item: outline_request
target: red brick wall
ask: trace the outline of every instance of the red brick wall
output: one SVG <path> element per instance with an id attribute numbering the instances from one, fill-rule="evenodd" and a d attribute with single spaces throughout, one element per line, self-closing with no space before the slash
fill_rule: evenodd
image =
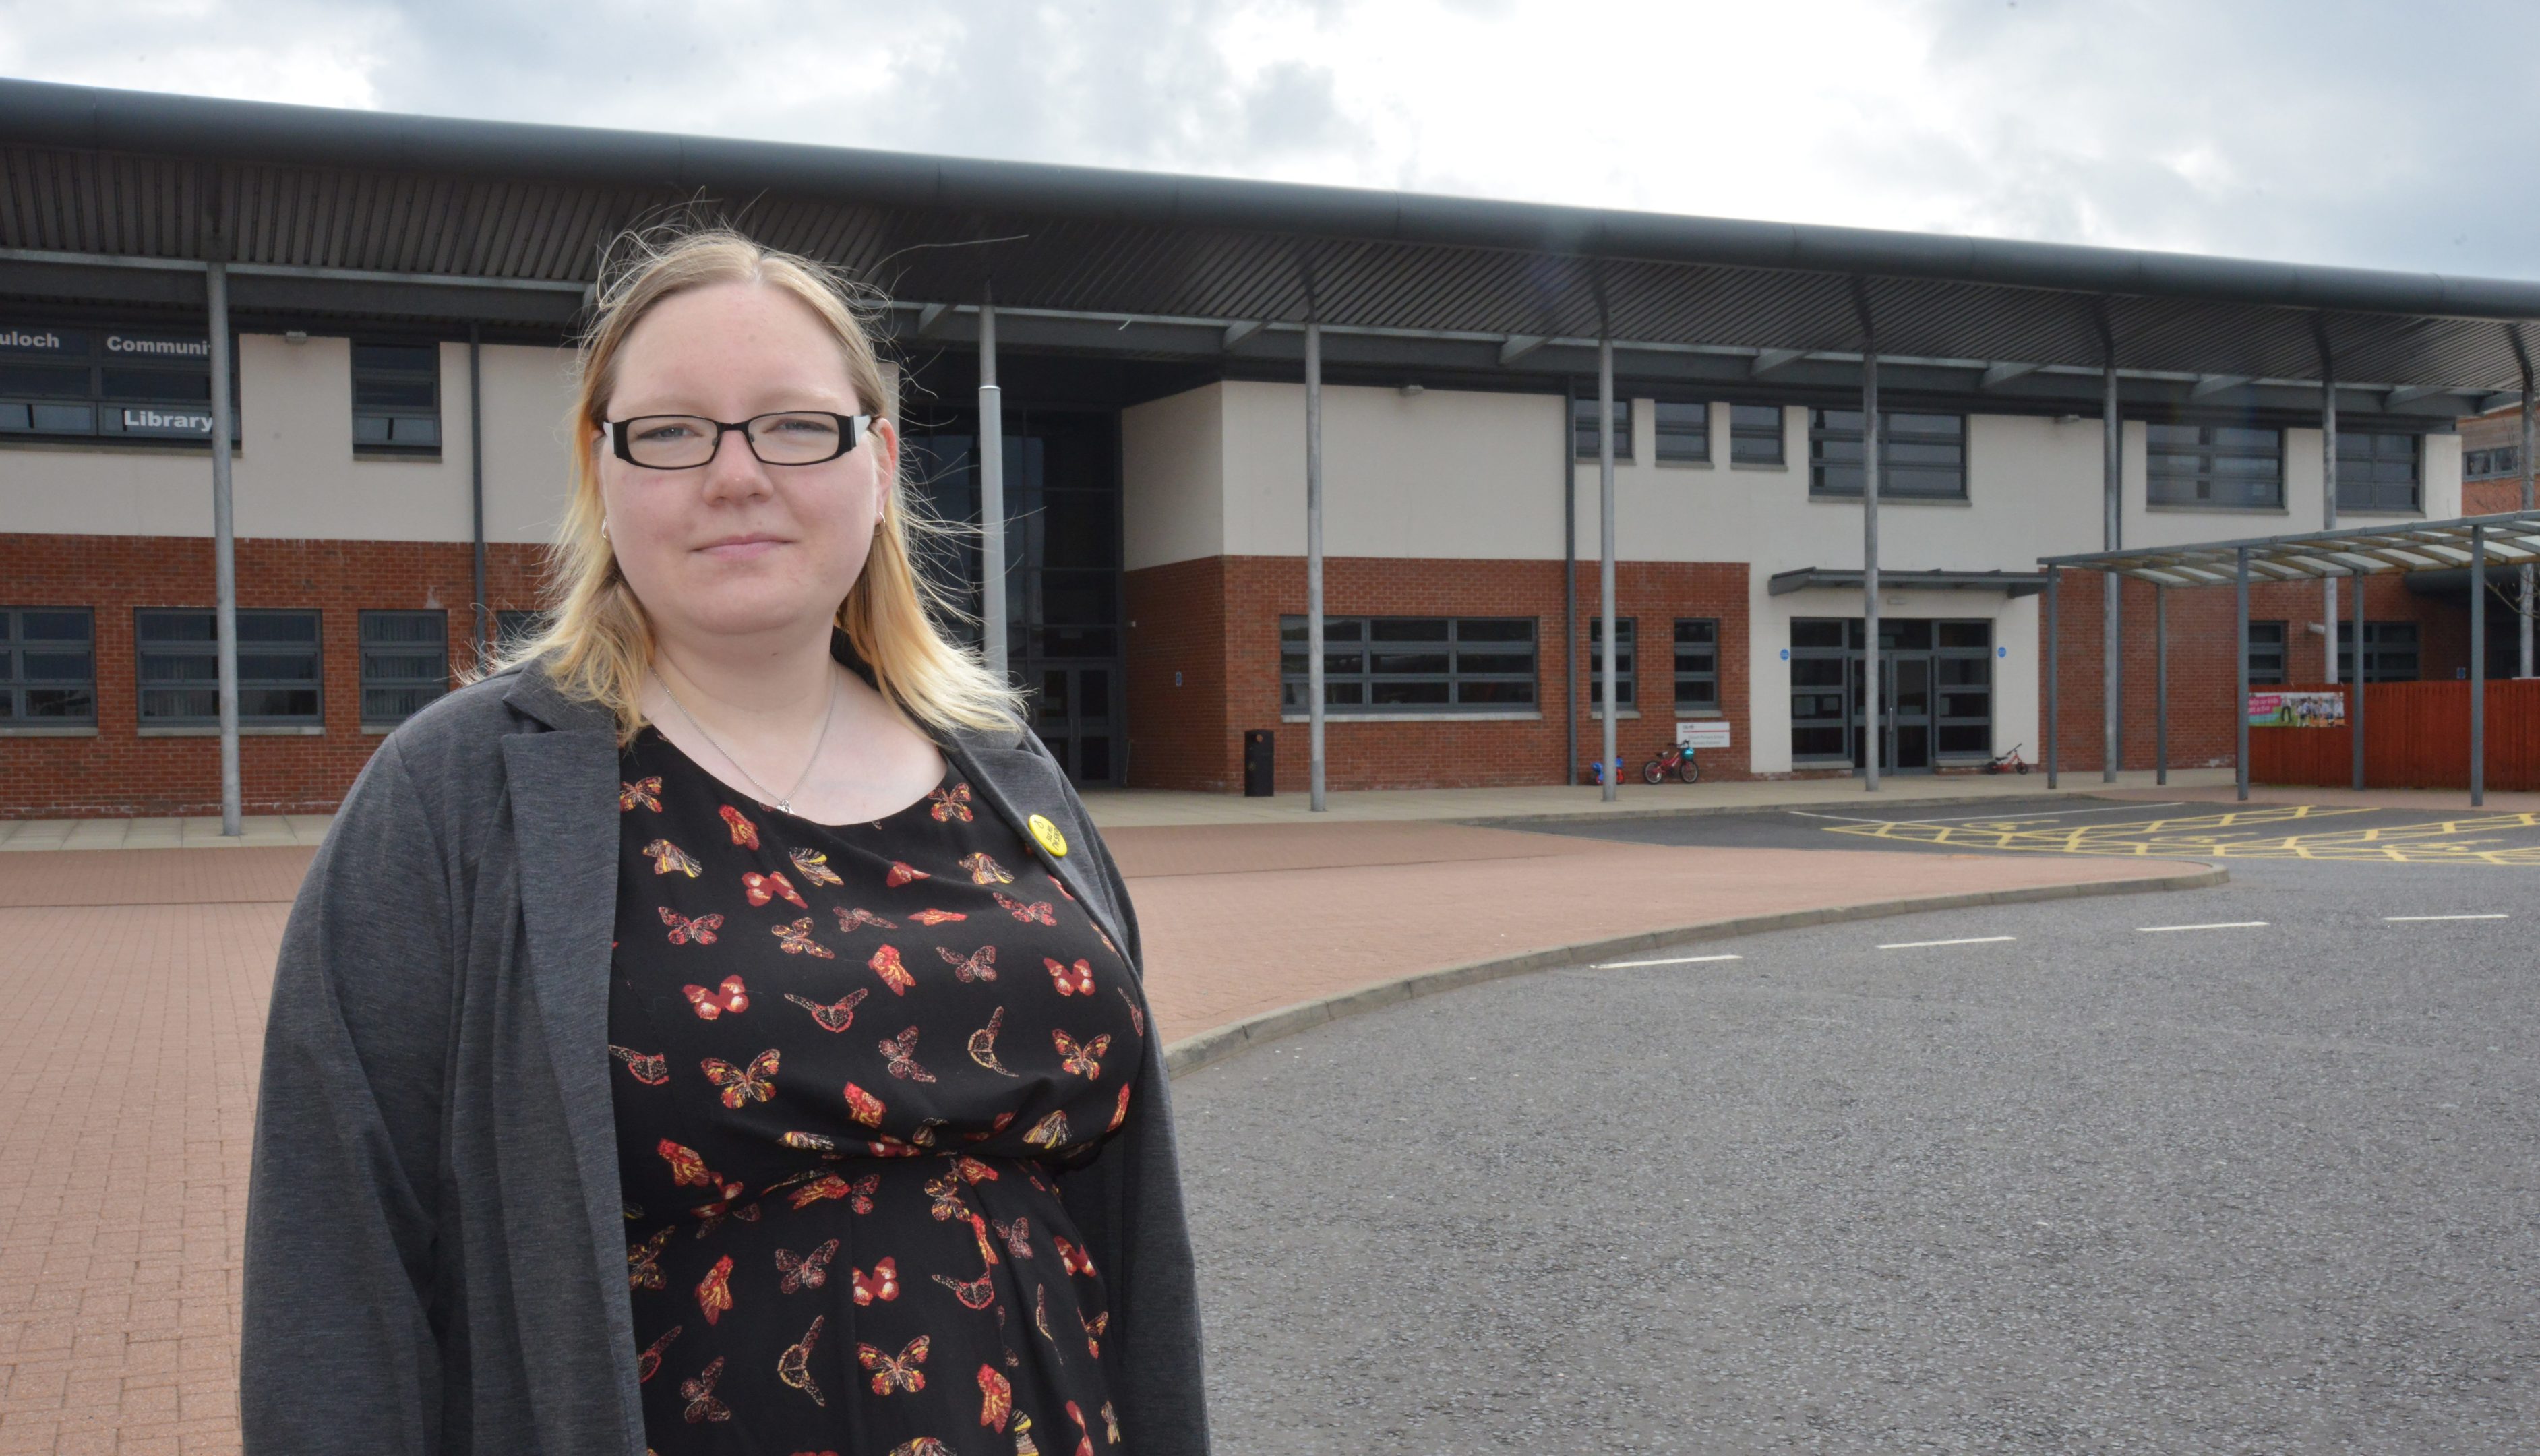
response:
<path id="1" fill-rule="evenodd" d="M 2229 587 L 2172 589 L 2168 593 L 2170 762 L 2171 767 L 2228 766 L 2235 751 L 2236 639 L 2235 593 Z M 2067 772 L 2097 772 L 2103 764 L 2102 578 L 2098 573 L 2068 572 L 2060 588 L 2061 685 L 2058 712 L 2060 765 Z M 2157 696 L 2154 589 L 2150 583 L 2123 583 L 2121 768 L 2152 769 L 2156 763 L 2155 715 Z M 2419 623 L 2422 677 L 2447 679 L 2468 662 L 2466 613 L 2455 604 L 2412 592 L 2397 574 L 2365 578 L 2367 620 L 2409 620 Z M 2322 617 L 2322 588 L 2315 582 L 2252 584 L 2251 619 L 2285 621 L 2288 626 L 2288 676 L 2297 684 L 2325 680 L 2324 636 L 2305 629 Z M 2340 582 L 2340 617 L 2351 621 L 2354 582 Z M 2042 762 L 2043 743 L 2022 749 Z M 2045 668 L 2041 642 L 2041 695 Z"/>
<path id="2" fill-rule="evenodd" d="M 1308 726 L 1279 718 L 1278 618 L 1305 608 L 1305 563 L 1301 558 L 1230 556 L 1132 571 L 1126 579 L 1132 785 L 1239 793 L 1242 732 L 1258 727 L 1277 731 L 1277 782 L 1283 792 L 1304 789 L 1309 776 Z M 1334 558 L 1325 562 L 1325 609 L 1332 614 L 1533 616 L 1538 622 L 1538 685 L 1543 717 L 1522 721 L 1373 723 L 1327 720 L 1326 782 L 1332 790 L 1558 783 L 1565 780 L 1562 712 L 1570 653 L 1562 633 L 1560 562 Z M 1673 735 L 1671 625 L 1676 616 L 1719 618 L 1722 709 L 1733 727 L 1735 747 L 1703 754 L 1706 777 L 1747 778 L 1747 569 L 1743 564 L 1624 562 L 1617 566 L 1617 612 L 1638 618 L 1649 640 L 1638 661 L 1639 695 L 1653 707 L 1645 718 L 1618 720 L 1618 748 L 1630 772 Z M 1600 728 L 1584 710 L 1588 692 L 1583 678 L 1579 738 L 1582 764 L 1594 757 Z M 1580 636 L 1598 605 L 1594 567 L 1580 571 Z"/>
<path id="3" fill-rule="evenodd" d="M 137 607 L 210 607 L 215 599 L 213 544 L 209 538 L 0 533 L 0 604 L 89 607 L 95 614 L 99 733 L 88 737 L 0 737 L 0 818 L 204 815 L 220 812 L 218 736 L 143 737 L 138 735 L 133 613 Z M 323 660 L 322 734 L 241 737 L 242 799 L 247 813 L 330 812 L 381 739 L 359 726 L 358 611 L 365 609 L 448 608 L 454 658 L 464 653 L 471 628 L 471 550 L 467 543 L 255 539 L 236 542 L 239 605 L 319 609 Z M 533 607 L 543 547 L 494 543 L 488 547 L 488 593 L 497 608 Z"/>
<path id="4" fill-rule="evenodd" d="M 2463 514 L 2471 516 L 2499 514 L 2520 511 L 2521 507 L 2521 484 L 2518 476 L 2479 481 L 2465 482 L 2463 486 Z"/>

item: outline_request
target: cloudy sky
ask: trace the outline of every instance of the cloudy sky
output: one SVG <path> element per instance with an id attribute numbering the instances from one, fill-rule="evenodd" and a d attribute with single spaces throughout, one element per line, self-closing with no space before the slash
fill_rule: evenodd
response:
<path id="1" fill-rule="evenodd" d="M 2540 40 L 2540 7 L 2523 0 L 976 0 L 972 3 L 848 0 L 0 0 L 0 72 L 19 77 L 343 106 L 675 131 L 1749 217 L 2106 243 L 2445 272 L 2540 278 L 2540 201 L 2526 157 L 2540 107 L 2523 60 Z"/>

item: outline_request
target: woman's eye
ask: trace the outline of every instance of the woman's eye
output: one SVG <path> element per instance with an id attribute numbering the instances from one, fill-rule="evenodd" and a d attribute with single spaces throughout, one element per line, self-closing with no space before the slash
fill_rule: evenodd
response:
<path id="1" fill-rule="evenodd" d="M 788 417 L 775 422 L 774 429 L 783 433 L 825 436 L 835 434 L 835 427 L 829 420 L 814 417 Z"/>

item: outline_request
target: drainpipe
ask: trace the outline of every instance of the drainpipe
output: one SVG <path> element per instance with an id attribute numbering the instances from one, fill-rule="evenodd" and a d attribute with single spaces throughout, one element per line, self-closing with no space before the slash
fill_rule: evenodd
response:
<path id="1" fill-rule="evenodd" d="M 483 479 L 481 362 L 481 327 L 471 320 L 468 333 L 469 442 L 471 480 L 472 585 L 472 636 L 477 671 L 483 672 L 491 655 L 490 611 L 487 602 L 487 550 L 485 532 Z"/>
<path id="2" fill-rule="evenodd" d="M 240 754 L 237 603 L 232 479 L 232 431 L 231 424 L 232 367 L 225 260 L 213 259 L 206 269 L 211 396 L 211 441 L 216 589 L 216 639 L 220 747 L 222 836 L 243 837 L 243 798 Z"/>

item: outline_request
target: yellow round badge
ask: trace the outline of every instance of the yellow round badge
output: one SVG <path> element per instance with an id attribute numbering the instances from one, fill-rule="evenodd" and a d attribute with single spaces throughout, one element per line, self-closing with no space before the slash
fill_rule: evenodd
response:
<path id="1" fill-rule="evenodd" d="M 1068 851 L 1067 840 L 1050 819 L 1035 812 L 1027 818 L 1027 826 L 1039 845 L 1053 857 L 1064 857 Z"/>

